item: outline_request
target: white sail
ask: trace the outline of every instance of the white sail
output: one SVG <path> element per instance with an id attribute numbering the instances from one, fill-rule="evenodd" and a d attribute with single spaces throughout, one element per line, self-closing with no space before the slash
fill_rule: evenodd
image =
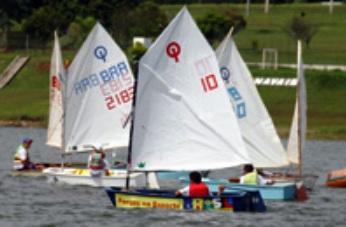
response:
<path id="1" fill-rule="evenodd" d="M 287 154 L 288 152 L 290 162 L 296 164 L 300 164 L 300 159 L 301 153 L 304 149 L 305 138 L 306 134 L 307 120 L 306 113 L 307 109 L 307 105 L 306 88 L 304 74 L 304 68 L 302 56 L 301 41 L 298 41 L 298 45 L 297 68 L 297 76 L 298 80 L 297 93 L 294 114 L 291 126 L 289 138 L 287 148 Z"/>
<path id="2" fill-rule="evenodd" d="M 216 53 L 220 66 L 221 75 L 224 80 L 233 108 L 236 114 L 243 138 L 252 163 L 257 167 L 277 167 L 284 166 L 289 164 L 288 158 L 285 150 L 275 129 L 274 125 L 270 116 L 262 101 L 254 83 L 252 76 L 245 63 L 239 53 L 230 33 L 229 33 L 217 49 Z"/>
<path id="3" fill-rule="evenodd" d="M 126 124 L 132 106 L 134 78 L 126 57 L 122 51 L 113 40 L 112 38 L 98 22 L 92 30 L 73 61 L 69 69 L 68 74 L 66 97 L 65 151 L 70 152 L 90 150 L 91 145 L 101 146 L 105 149 L 110 148 L 127 146 L 129 139 L 129 124 Z"/>
<path id="4" fill-rule="evenodd" d="M 211 47 L 203 36 L 185 6 L 163 32 L 142 58 L 139 64 L 139 72 L 136 99 L 133 136 L 132 137 L 132 169 L 149 171 L 154 170 L 197 170 L 214 169 L 234 166 L 246 163 L 249 161 L 231 105 L 228 100 L 227 93 L 219 73 L 219 69 L 216 57 Z"/>
<path id="5" fill-rule="evenodd" d="M 56 31 L 54 34 L 54 44 L 50 67 L 49 97 L 49 105 L 50 103 L 49 112 L 49 117 L 47 135 L 47 145 L 53 146 L 57 147 L 62 148 L 62 139 L 63 131 L 62 133 L 63 123 L 63 116 L 64 112 L 63 103 L 63 94 L 65 79 L 65 73 L 61 50 L 58 36 Z"/>

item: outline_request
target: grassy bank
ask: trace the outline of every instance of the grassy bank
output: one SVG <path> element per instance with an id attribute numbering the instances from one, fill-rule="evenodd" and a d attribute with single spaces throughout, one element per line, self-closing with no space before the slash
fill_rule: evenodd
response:
<path id="1" fill-rule="evenodd" d="M 48 52 L 32 53 L 30 61 L 20 74 L 6 87 L 0 91 L 0 119 L 8 121 L 12 121 L 12 124 L 27 120 L 32 121 L 38 121 L 40 126 L 45 127 L 47 123 L 48 111 L 48 74 L 50 53 Z M 305 72 L 306 76 L 308 93 L 308 138 L 313 139 L 341 139 L 346 140 L 346 107 L 344 99 L 346 96 L 346 73 L 338 72 L 322 72 L 309 70 Z M 280 133 L 284 138 L 288 135 L 295 99 L 295 88 L 269 87 L 259 87 L 259 90 Z M 254 76 L 291 77 L 295 76 L 295 70 L 290 69 L 270 70 L 264 70 L 256 68 L 251 68 Z M 1 60 L 5 56 L 14 54 L 5 54 L 1 53 Z"/>
<path id="2" fill-rule="evenodd" d="M 304 59 L 305 63 L 346 64 L 346 45 L 342 45 L 346 38 L 346 6 L 336 7 L 334 16 L 327 14 L 327 7 L 318 5 L 277 5 L 272 7 L 268 15 L 264 14 L 262 5 L 254 5 L 251 9 L 251 15 L 247 18 L 248 26 L 245 30 L 236 35 L 235 39 L 241 53 L 246 61 L 260 61 L 260 50 L 251 50 L 251 43 L 255 38 L 261 45 L 257 48 L 267 47 L 279 48 L 280 62 L 295 62 L 295 44 L 287 35 L 282 32 L 282 27 L 291 16 L 296 14 L 303 10 L 309 15 L 313 15 L 321 26 L 319 32 L 313 40 L 309 49 L 304 48 Z M 29 62 L 17 77 L 6 87 L 0 91 L 0 125 L 10 121 L 13 125 L 23 121 L 35 121 L 42 127 L 46 127 L 48 115 L 48 74 L 51 49 L 37 51 L 0 53 L 0 73 L 17 54 L 24 55 L 28 54 L 31 58 Z M 346 106 L 344 100 L 346 96 L 346 73 L 337 71 L 329 72 L 309 71 L 305 71 L 308 91 L 308 139 L 339 139 L 346 140 Z M 292 117 L 295 98 L 295 88 L 269 87 L 259 87 L 260 92 L 269 111 L 272 116 L 281 136 L 287 137 Z M 244 11 L 244 6 L 224 4 L 222 5 L 188 5 L 195 18 L 211 10 L 217 11 L 234 10 Z M 296 73 L 293 69 L 266 70 L 251 68 L 253 75 L 271 77 L 295 77 Z M 172 17 L 179 10 L 181 6 L 163 6 L 162 8 Z M 64 58 L 73 59 L 74 51 L 64 51 Z"/>
<path id="3" fill-rule="evenodd" d="M 344 99 L 346 92 L 346 73 L 338 72 L 323 72 L 307 70 L 305 71 L 307 87 L 308 107 L 308 138 L 313 139 L 339 139 L 346 140 L 346 107 Z M 295 88 L 273 87 L 259 87 L 260 93 L 279 131 L 281 136 L 286 137 L 288 136 L 291 121 L 295 102 Z M 252 69 L 253 74 L 257 76 L 266 76 L 271 75 L 277 77 L 288 77 L 295 74 L 295 70 L 281 70 L 276 72 L 258 69 Z"/>
<path id="4" fill-rule="evenodd" d="M 274 48 L 278 49 L 280 62 L 285 63 L 295 62 L 296 54 L 295 56 L 296 42 L 283 30 L 287 29 L 287 25 L 294 16 L 300 16 L 301 12 L 305 12 L 305 18 L 317 27 L 317 33 L 312 39 L 308 49 L 304 49 L 304 61 L 308 64 L 346 64 L 346 45 L 342 44 L 346 41 L 346 4 L 335 7 L 333 15 L 328 13 L 329 7 L 319 4 L 272 4 L 268 14 L 264 14 L 263 4 L 251 4 L 250 15 L 244 17 L 247 22 L 246 29 L 237 34 L 235 38 L 238 46 L 241 51 L 244 58 L 247 62 L 256 62 L 261 61 L 262 53 L 262 48 Z M 209 12 L 213 12 L 221 14 L 229 11 L 233 11 L 243 15 L 245 14 L 245 4 L 192 4 L 187 6 L 195 18 L 201 17 Z M 182 5 L 168 5 L 162 7 L 171 18 L 181 9 Z M 256 42 L 257 48 L 253 47 Z"/>

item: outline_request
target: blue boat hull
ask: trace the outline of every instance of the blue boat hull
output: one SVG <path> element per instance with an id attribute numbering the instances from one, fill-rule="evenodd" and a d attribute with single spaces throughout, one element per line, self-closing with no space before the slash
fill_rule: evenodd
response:
<path id="1" fill-rule="evenodd" d="M 209 188 L 212 192 L 218 192 L 218 185 L 223 184 L 225 187 L 225 192 L 228 192 L 236 190 L 254 191 L 260 191 L 261 197 L 265 200 L 296 200 L 296 183 L 276 183 L 272 185 L 248 185 L 233 183 L 231 183 L 224 179 L 213 179 L 203 178 L 203 182 L 207 184 Z M 181 183 L 184 185 L 188 185 L 189 181 L 185 179 L 181 179 Z"/>
<path id="2" fill-rule="evenodd" d="M 188 178 L 189 176 L 189 172 L 183 171 L 164 171 L 160 172 L 156 172 L 156 175 L 159 180 L 179 180 L 181 178 Z"/>
<path id="3" fill-rule="evenodd" d="M 106 191 L 113 205 L 118 208 L 155 208 L 164 209 L 187 210 L 220 210 L 234 212 L 265 212 L 266 208 L 259 192 L 257 191 L 235 191 L 224 193 L 220 196 L 212 196 L 204 198 L 193 198 L 184 196 L 180 197 L 176 197 L 174 191 L 160 190 L 153 190 L 141 189 L 133 191 L 125 192 L 120 188 L 111 187 L 113 188 L 106 188 Z"/>
<path id="4" fill-rule="evenodd" d="M 188 179 L 189 177 L 190 171 L 159 171 L 161 172 L 156 172 L 157 178 L 160 180 L 179 180 L 180 178 L 184 178 Z M 203 177 L 208 177 L 209 171 L 201 171 L 202 178 Z"/>

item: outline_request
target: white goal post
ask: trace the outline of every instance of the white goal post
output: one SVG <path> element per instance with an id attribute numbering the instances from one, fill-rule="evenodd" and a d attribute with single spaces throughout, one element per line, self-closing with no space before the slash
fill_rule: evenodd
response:
<path id="1" fill-rule="evenodd" d="M 275 69 L 279 68 L 278 67 L 278 50 L 273 48 L 263 48 L 262 53 L 262 68 L 265 69 L 267 67 L 273 67 Z"/>

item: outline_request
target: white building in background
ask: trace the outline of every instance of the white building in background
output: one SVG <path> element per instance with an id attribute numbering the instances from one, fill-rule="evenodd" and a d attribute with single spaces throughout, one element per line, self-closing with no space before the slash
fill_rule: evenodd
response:
<path id="1" fill-rule="evenodd" d="M 152 43 L 152 38 L 144 37 L 134 37 L 133 40 L 133 45 L 134 47 L 136 43 L 140 43 L 141 44 L 146 48 L 148 49 L 149 47 Z"/>

